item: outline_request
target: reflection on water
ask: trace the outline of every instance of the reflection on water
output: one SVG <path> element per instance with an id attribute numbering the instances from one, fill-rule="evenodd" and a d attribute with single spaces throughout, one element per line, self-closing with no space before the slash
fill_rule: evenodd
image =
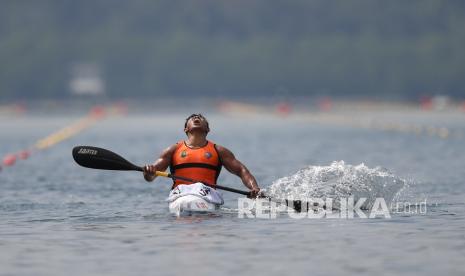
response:
<path id="1" fill-rule="evenodd" d="M 126 228 L 122 225 L 117 225 L 99 224 L 95 224 L 88 223 L 84 224 L 76 224 L 78 225 L 72 224 L 74 225 L 70 228 L 77 231 L 87 231 L 105 232 L 109 232 L 114 229 L 121 229 Z"/>

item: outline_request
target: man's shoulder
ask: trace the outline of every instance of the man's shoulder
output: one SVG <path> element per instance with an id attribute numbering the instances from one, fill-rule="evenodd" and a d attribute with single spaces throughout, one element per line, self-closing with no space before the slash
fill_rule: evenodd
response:
<path id="1" fill-rule="evenodd" d="M 174 144 L 173 144 L 167 148 L 165 150 L 166 153 L 173 153 L 179 146 L 180 145 L 179 142 Z"/>
<path id="2" fill-rule="evenodd" d="M 232 152 L 230 150 L 223 146 L 218 144 L 214 144 L 215 147 L 218 153 L 218 154 L 223 155 L 228 154 L 232 154 Z"/>
<path id="3" fill-rule="evenodd" d="M 213 145 L 217 151 L 222 150 L 226 149 L 225 148 L 219 144 L 211 142 L 213 143 Z"/>

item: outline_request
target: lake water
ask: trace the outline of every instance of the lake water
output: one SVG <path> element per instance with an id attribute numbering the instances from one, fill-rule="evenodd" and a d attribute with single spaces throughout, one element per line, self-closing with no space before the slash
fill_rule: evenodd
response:
<path id="1" fill-rule="evenodd" d="M 145 182 L 140 173 L 91 170 L 77 166 L 70 155 L 74 145 L 92 145 L 111 149 L 138 165 L 152 162 L 163 149 L 185 137 L 183 131 L 184 118 L 191 113 L 175 113 L 171 112 L 108 118 L 76 136 L 3 169 L 0 174 L 0 275 L 179 275 L 183 274 L 208 275 L 224 274 L 283 275 L 438 275 L 464 275 L 465 237 L 465 138 L 465 113 L 439 113 L 403 112 L 355 114 L 343 114 L 339 117 L 306 115 L 283 117 L 260 114 L 207 114 L 211 127 L 210 139 L 230 149 L 253 173 L 262 187 L 278 196 L 295 195 L 299 191 L 327 193 L 325 183 L 346 187 L 363 186 L 369 190 L 378 189 L 377 194 L 412 204 L 426 200 L 426 212 L 391 212 L 391 218 L 355 219 L 295 219 L 281 212 L 276 219 L 238 218 L 237 201 L 240 195 L 224 192 L 225 206 L 219 213 L 178 218 L 169 214 L 166 201 L 171 182 L 167 179 L 158 179 L 152 183 Z M 77 120 L 77 116 L 39 116 L 0 117 L 0 156 L 29 147 L 41 138 Z M 448 129 L 447 138 L 426 130 L 417 134 L 391 126 L 404 123 Z M 245 190 L 238 178 L 223 170 L 219 184 Z M 379 184 L 385 172 L 400 184 L 388 192 L 377 188 L 391 187 L 388 182 Z M 377 127 L 381 121 L 393 125 L 382 129 Z M 358 124 L 371 117 L 371 124 Z M 296 186 L 289 179 L 300 181 Z"/>

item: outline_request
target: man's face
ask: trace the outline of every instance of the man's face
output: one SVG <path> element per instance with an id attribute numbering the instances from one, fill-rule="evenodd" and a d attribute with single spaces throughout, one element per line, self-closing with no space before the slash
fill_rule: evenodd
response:
<path id="1" fill-rule="evenodd" d="M 194 116 L 190 118 L 187 122 L 187 124 L 185 130 L 184 130 L 186 133 L 196 131 L 201 131 L 207 133 L 209 132 L 209 129 L 208 124 L 206 120 L 203 116 L 195 115 Z"/>

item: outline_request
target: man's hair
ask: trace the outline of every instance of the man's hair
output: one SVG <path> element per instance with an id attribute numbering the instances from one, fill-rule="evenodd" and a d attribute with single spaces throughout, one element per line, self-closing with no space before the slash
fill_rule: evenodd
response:
<path id="1" fill-rule="evenodd" d="M 187 117 L 185 121 L 184 128 L 187 128 L 187 124 L 190 119 L 194 117 L 198 117 L 205 120 L 207 127 L 208 131 L 209 129 L 209 123 L 207 119 L 200 113 L 196 114 L 192 114 L 188 117 Z M 187 132 L 186 133 L 187 135 Z"/>

